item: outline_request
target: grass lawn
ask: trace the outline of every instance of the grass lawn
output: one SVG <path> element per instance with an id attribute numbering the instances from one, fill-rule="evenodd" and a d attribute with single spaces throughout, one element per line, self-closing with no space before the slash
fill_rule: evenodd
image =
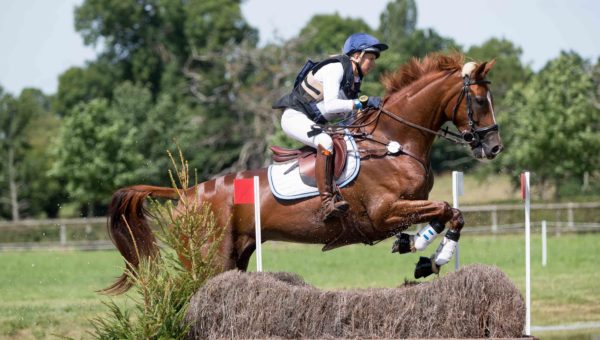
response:
<path id="1" fill-rule="evenodd" d="M 113 278 L 119 275 L 122 262 L 120 255 L 115 251 L 80 252 L 70 251 L 35 251 L 33 252 L 14 252 L 0 253 L 0 336 L 6 338 L 47 338 L 53 335 L 67 336 L 77 338 L 90 338 L 86 332 L 90 327 L 88 320 L 107 310 L 101 302 L 102 298 L 95 291 L 107 286 Z M 124 302 L 125 298 L 119 296 L 118 300 Z"/>
<path id="2" fill-rule="evenodd" d="M 40 251 L 36 252 L 0 252 L 0 338 L 47 338 L 55 335 L 89 339 L 89 319 L 106 313 L 108 309 L 101 302 L 108 300 L 94 292 L 108 285 L 121 273 L 122 261 L 117 251 L 80 252 Z M 532 324 L 537 325 L 550 325 L 594 321 L 600 321 L 600 278 L 597 261 L 600 256 L 600 234 L 549 236 L 548 243 L 548 266 L 541 267 L 541 242 L 538 236 L 532 237 Z M 320 288 L 336 289 L 359 287 L 393 287 L 413 278 L 414 265 L 420 255 L 430 256 L 437 244 L 431 246 L 426 253 L 399 255 L 389 253 L 391 239 L 373 247 L 357 245 L 322 253 L 319 246 L 279 243 L 266 243 L 263 247 L 263 268 L 269 271 L 288 271 L 298 273 L 308 282 Z M 461 264 L 481 263 L 499 266 L 524 293 L 524 241 L 522 235 L 486 236 L 464 235 L 460 243 Z M 453 262 L 442 269 L 442 276 L 452 270 Z M 127 303 L 126 297 L 118 297 L 117 303 Z"/>

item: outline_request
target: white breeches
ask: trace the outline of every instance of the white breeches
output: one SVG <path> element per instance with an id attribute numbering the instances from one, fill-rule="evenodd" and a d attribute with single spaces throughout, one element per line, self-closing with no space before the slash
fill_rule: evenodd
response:
<path id="1" fill-rule="evenodd" d="M 312 127 L 315 123 L 303 113 L 288 107 L 283 113 L 281 120 L 281 125 L 283 130 L 287 135 L 304 144 L 316 148 L 319 144 L 330 152 L 333 152 L 333 142 L 330 136 L 325 133 L 321 133 L 312 137 L 308 137 L 307 133 L 312 131 Z"/>

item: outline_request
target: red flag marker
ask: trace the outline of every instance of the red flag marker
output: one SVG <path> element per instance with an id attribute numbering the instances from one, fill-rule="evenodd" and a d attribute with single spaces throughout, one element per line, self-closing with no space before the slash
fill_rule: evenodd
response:
<path id="1" fill-rule="evenodd" d="M 262 272 L 262 252 L 261 247 L 262 239 L 261 235 L 260 206 L 260 185 L 258 176 L 254 176 L 253 178 L 239 179 L 234 180 L 234 205 L 243 204 L 254 204 L 255 231 L 256 249 L 255 251 L 257 264 L 256 269 L 258 272 Z"/>
<path id="2" fill-rule="evenodd" d="M 254 181 L 251 177 L 246 179 L 234 179 L 234 204 L 254 204 Z"/>

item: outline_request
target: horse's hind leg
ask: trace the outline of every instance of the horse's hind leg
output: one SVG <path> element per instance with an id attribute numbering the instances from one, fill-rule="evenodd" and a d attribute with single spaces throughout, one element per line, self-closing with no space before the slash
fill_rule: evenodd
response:
<path id="1" fill-rule="evenodd" d="M 246 271 L 248 267 L 250 259 L 252 255 L 256 248 L 256 241 L 252 238 L 248 236 L 244 236 L 238 238 L 235 243 L 236 253 L 237 254 L 236 258 L 236 266 L 238 270 Z"/>

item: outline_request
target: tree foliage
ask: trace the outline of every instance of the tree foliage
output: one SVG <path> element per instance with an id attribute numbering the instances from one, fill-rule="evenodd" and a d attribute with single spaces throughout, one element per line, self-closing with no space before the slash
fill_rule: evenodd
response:
<path id="1" fill-rule="evenodd" d="M 555 185 L 557 198 L 559 198 L 563 181 L 569 177 L 583 178 L 584 173 L 594 171 L 600 163 L 600 156 L 596 151 L 600 146 L 600 112 L 594 106 L 590 96 L 595 90 L 590 65 L 574 52 L 564 52 L 556 59 L 551 61 L 527 83 L 516 84 L 509 92 L 506 99 L 506 113 L 500 117 L 500 123 L 503 128 L 503 137 L 507 151 L 502 157 L 502 165 L 515 174 L 525 169 L 533 171 L 542 184 L 549 182 Z"/>
<path id="2" fill-rule="evenodd" d="M 88 102 L 96 98 L 110 98 L 114 87 L 122 77 L 120 70 L 104 60 L 101 56 L 98 60 L 91 63 L 86 67 L 74 67 L 70 68 L 59 76 L 59 83 L 57 93 L 53 101 L 54 112 L 61 116 L 65 116 L 69 114 L 70 110 L 79 104 Z"/>
<path id="3" fill-rule="evenodd" d="M 380 25 L 379 32 L 383 40 L 395 43 L 390 46 L 391 51 L 402 52 L 401 46 L 408 38 L 412 36 L 416 29 L 417 19 L 417 8 L 415 0 L 397 0 L 389 2 L 386 8 L 380 16 Z"/>
<path id="4" fill-rule="evenodd" d="M 373 33 L 373 31 L 362 19 L 342 18 L 338 13 L 331 15 L 314 15 L 311 19 L 300 31 L 299 36 L 301 42 L 297 48 L 308 56 L 325 58 L 329 55 L 339 54 L 342 53 L 342 48 L 345 41 L 351 34 L 359 32 Z"/>
<path id="5" fill-rule="evenodd" d="M 74 112 L 65 119 L 56 145 L 55 152 L 57 160 L 52 169 L 52 175 L 67 179 L 66 188 L 73 200 L 92 205 L 107 199 L 116 188 L 133 183 L 135 179 L 133 175 L 134 170 L 142 166 L 142 155 L 136 152 L 136 135 L 138 128 L 132 125 L 116 110 L 110 107 L 107 99 L 95 99 L 87 103 L 81 104 L 75 108 Z"/>
<path id="6" fill-rule="evenodd" d="M 307 59 L 319 60 L 340 52 L 346 37 L 355 32 L 371 33 L 390 46 L 361 86 L 364 95 L 384 95 L 379 79 L 385 73 L 394 72 L 412 57 L 421 58 L 432 52 L 464 51 L 455 41 L 430 28 L 418 28 L 416 0 L 390 0 L 381 15 L 378 27 L 372 28 L 360 18 L 342 17 L 338 14 L 314 15 L 296 37 L 257 47 L 258 32 L 245 21 L 240 8 L 241 0 L 86 0 L 75 10 L 75 27 L 87 44 L 96 46 L 100 55 L 83 66 L 70 68 L 60 76 L 57 95 L 49 97 L 37 90 L 26 90 L 17 97 L 0 91 L 0 150 L 3 160 L 0 167 L 0 217 L 41 215 L 56 216 L 59 204 L 66 200 L 84 205 L 106 204 L 110 194 L 120 186 L 135 183 L 167 184 L 164 174 L 169 165 L 165 150 L 173 150 L 176 142 L 201 180 L 223 173 L 266 166 L 270 161 L 269 145 L 297 146 L 280 130 L 280 112 L 271 109 L 272 102 L 290 90 L 297 73 Z M 597 145 L 598 120 L 594 116 L 600 108 L 600 66 L 593 67 L 574 53 L 564 53 L 536 74 L 522 60 L 522 49 L 506 39 L 492 38 L 466 50 L 467 59 L 482 61 L 496 59 L 496 65 L 489 76 L 502 136 L 506 147 L 499 161 L 480 168 L 496 171 L 501 169 L 517 172 L 525 167 L 538 172 L 545 182 L 559 185 L 564 179 L 596 176 L 598 160 L 592 151 Z M 435 143 L 430 157 L 435 171 L 464 170 L 480 165 L 471 156 L 469 151 L 441 140 Z"/>
<path id="7" fill-rule="evenodd" d="M 491 87 L 496 98 L 496 109 L 502 109 L 503 105 L 503 101 L 509 89 L 515 84 L 527 81 L 533 73 L 529 66 L 523 64 L 521 60 L 522 54 L 522 48 L 515 46 L 511 41 L 504 39 L 492 38 L 478 46 L 473 46 L 466 52 L 466 56 L 479 62 L 489 61 L 495 58 L 496 62 L 493 69 L 488 78 L 492 83 Z"/>
<path id="8" fill-rule="evenodd" d="M 50 110 L 50 99 L 37 89 L 24 89 L 17 98 L 4 92 L 0 86 L 0 154 L 3 161 L 0 165 L 0 184 L 2 188 L 0 198 L 0 215 L 17 220 L 23 216 L 32 216 L 44 211 L 51 215 L 57 211 L 56 199 L 60 196 L 61 191 L 60 186 L 55 183 L 46 183 L 44 176 L 51 163 L 46 153 L 50 139 L 57 128 L 57 122 Z"/>

